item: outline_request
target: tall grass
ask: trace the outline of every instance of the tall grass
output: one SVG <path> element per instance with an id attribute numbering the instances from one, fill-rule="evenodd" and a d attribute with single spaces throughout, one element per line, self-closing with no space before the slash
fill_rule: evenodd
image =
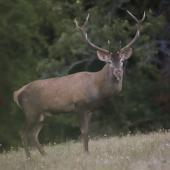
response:
<path id="1" fill-rule="evenodd" d="M 61 144 L 45 146 L 45 150 L 49 156 L 42 157 L 36 149 L 31 150 L 32 159 L 27 161 L 23 148 L 20 148 L 18 152 L 11 149 L 9 152 L 0 154 L 0 170 L 42 170 L 40 169 L 49 170 L 170 170 L 170 133 L 168 132 L 163 133 L 159 132 L 157 133 L 153 133 L 146 135 L 136 134 L 138 135 L 130 136 L 130 135 L 122 137 L 105 137 L 95 140 L 89 140 L 89 147 L 90 153 L 88 154 L 83 153 L 82 143 L 72 141 Z"/>

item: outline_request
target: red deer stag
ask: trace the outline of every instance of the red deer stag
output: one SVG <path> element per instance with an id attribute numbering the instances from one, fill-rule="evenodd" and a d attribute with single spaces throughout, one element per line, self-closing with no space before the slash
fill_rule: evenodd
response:
<path id="1" fill-rule="evenodd" d="M 76 25 L 89 45 L 96 50 L 99 60 L 107 62 L 101 71 L 95 72 L 82 72 L 70 75 L 63 77 L 46 79 L 42 80 L 38 80 L 30 83 L 26 85 L 17 91 L 14 92 L 14 100 L 21 108 L 24 112 L 26 117 L 26 121 L 23 127 L 19 133 L 23 143 L 27 158 L 29 159 L 31 158 L 28 146 L 28 137 L 32 140 L 39 151 L 42 155 L 46 155 L 46 154 L 38 140 L 38 135 L 40 131 L 43 126 L 43 121 L 45 116 L 55 115 L 59 113 L 70 113 L 74 112 L 77 114 L 83 141 L 84 151 L 88 153 L 88 140 L 89 124 L 91 116 L 91 112 L 95 110 L 99 106 L 107 99 L 114 96 L 120 92 L 122 87 L 123 73 L 123 61 L 131 56 L 132 50 L 130 47 L 137 39 L 139 37 L 142 21 L 143 23 L 145 16 L 145 12 L 142 19 L 142 20 L 138 22 L 137 18 L 128 11 L 127 11 L 135 20 L 137 23 L 137 31 L 135 36 L 131 42 L 117 53 L 113 54 L 110 49 L 110 43 L 108 40 L 109 49 L 108 51 L 98 47 L 91 43 L 84 31 L 84 28 L 88 22 L 89 14 L 82 28 L 80 28 L 75 20 Z"/>

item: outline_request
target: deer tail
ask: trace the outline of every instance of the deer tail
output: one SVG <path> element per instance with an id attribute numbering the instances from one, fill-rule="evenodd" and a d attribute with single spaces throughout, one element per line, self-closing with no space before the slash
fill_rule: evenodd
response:
<path id="1" fill-rule="evenodd" d="M 30 84 L 28 84 L 24 86 L 17 91 L 15 91 L 13 97 L 14 97 L 14 101 L 18 104 L 19 107 L 21 107 L 18 101 L 18 97 L 21 93 L 21 92 L 25 90 L 25 88 Z"/>
<path id="2" fill-rule="evenodd" d="M 13 96 L 14 98 L 14 100 L 18 105 L 20 107 L 18 100 L 18 94 L 19 96 L 18 91 L 15 91 Z"/>

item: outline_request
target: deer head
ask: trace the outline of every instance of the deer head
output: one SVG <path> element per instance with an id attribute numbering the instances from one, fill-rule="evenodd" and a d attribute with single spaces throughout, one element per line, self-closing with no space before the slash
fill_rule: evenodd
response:
<path id="1" fill-rule="evenodd" d="M 91 43 L 87 36 L 87 35 L 84 30 L 84 29 L 87 24 L 89 17 L 89 13 L 84 24 L 82 28 L 79 27 L 76 20 L 75 21 L 76 25 L 81 32 L 86 41 L 90 46 L 96 50 L 97 50 L 97 53 L 99 60 L 104 61 L 106 62 L 109 68 L 115 77 L 122 77 L 123 75 L 123 61 L 131 56 L 132 52 L 132 48 L 130 48 L 132 44 L 134 44 L 138 37 L 139 37 L 141 28 L 141 25 L 145 18 L 145 12 L 144 12 L 142 20 L 140 21 L 133 15 L 128 11 L 127 11 L 129 14 L 130 15 L 134 18 L 137 23 L 137 31 L 135 36 L 130 43 L 123 48 L 121 48 L 121 41 L 120 44 L 120 50 L 116 53 L 115 54 L 111 52 L 110 43 L 109 39 L 108 42 L 109 49 L 108 51 L 99 47 L 98 47 Z"/>

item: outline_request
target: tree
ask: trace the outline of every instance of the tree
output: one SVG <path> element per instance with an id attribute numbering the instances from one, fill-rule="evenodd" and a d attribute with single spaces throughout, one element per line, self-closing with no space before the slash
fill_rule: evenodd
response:
<path id="1" fill-rule="evenodd" d="M 169 62 L 168 57 L 168 52 L 169 48 L 167 44 L 166 47 L 167 59 L 162 61 L 162 55 L 164 44 L 160 47 L 159 44 L 166 40 L 166 44 L 169 34 L 166 34 L 169 22 L 168 8 L 162 8 L 162 1 L 158 0 L 151 3 L 147 0 L 142 1 L 126 0 L 103 1 L 79 0 L 75 1 L 71 0 L 66 1 L 50 0 L 46 0 L 42 1 L 38 0 L 8 0 L 10 1 L 1 0 L 0 5 L 0 48 L 1 52 L 0 73 L 0 112 L 1 116 L 0 123 L 0 143 L 6 150 L 12 145 L 17 147 L 20 142 L 18 132 L 24 121 L 24 115 L 13 101 L 13 92 L 29 82 L 40 79 L 66 75 L 81 71 L 99 71 L 105 64 L 97 60 L 95 52 L 84 41 L 80 32 L 76 27 L 74 22 L 75 18 L 82 25 L 88 13 L 90 13 L 90 17 L 87 29 L 89 39 L 97 46 L 107 49 L 107 41 L 110 40 L 111 44 L 111 50 L 116 53 L 119 49 L 119 41 L 122 40 L 122 46 L 125 46 L 133 38 L 136 31 L 136 26 L 134 20 L 127 14 L 126 9 L 132 12 L 136 17 L 140 19 L 145 11 L 147 17 L 143 24 L 140 37 L 137 42 L 133 47 L 133 55 L 125 64 L 125 71 L 123 89 L 120 95 L 107 102 L 97 111 L 93 114 L 91 127 L 93 133 L 105 134 L 106 133 L 112 135 L 116 133 L 139 130 L 144 132 L 157 129 L 161 127 L 165 128 L 169 128 L 169 123 L 170 118 L 169 111 L 169 85 L 164 77 L 169 71 L 166 66 Z M 44 135 L 43 139 L 45 143 L 52 141 L 59 142 L 69 138 L 77 138 L 79 131 L 75 115 L 61 115 L 51 119 L 47 117 L 47 123 L 39 136 Z M 166 67 L 166 73 L 162 74 L 161 70 L 165 70 Z M 63 129 L 58 131 L 55 129 Z"/>

